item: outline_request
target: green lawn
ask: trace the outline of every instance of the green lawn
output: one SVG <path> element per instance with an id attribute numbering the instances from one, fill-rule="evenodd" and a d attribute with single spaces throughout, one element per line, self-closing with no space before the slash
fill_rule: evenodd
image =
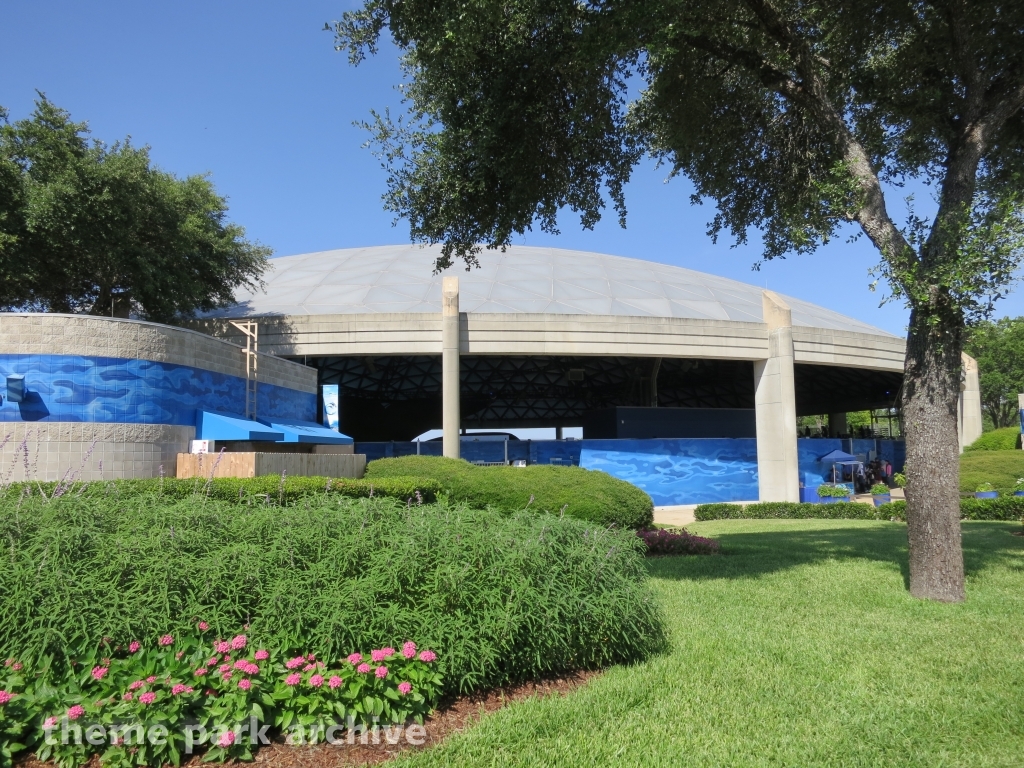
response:
<path id="1" fill-rule="evenodd" d="M 435 749 L 404 758 L 402 765 L 814 766 L 1020 766 L 1024 761 L 1024 539 L 1010 535 L 1020 524 L 976 522 L 963 524 L 969 600 L 963 605 L 941 605 L 911 600 L 906 591 L 905 526 L 872 521 L 710 521 L 689 526 L 693 532 L 721 539 L 722 556 L 656 559 L 649 566 L 671 627 L 673 650 L 636 667 L 616 667 L 569 696 L 512 704 Z"/>

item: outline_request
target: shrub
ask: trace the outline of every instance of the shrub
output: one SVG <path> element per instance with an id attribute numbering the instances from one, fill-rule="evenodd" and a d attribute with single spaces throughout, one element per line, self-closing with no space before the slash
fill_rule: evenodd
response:
<path id="1" fill-rule="evenodd" d="M 427 478 L 437 481 L 453 501 L 462 501 L 477 507 L 492 507 L 505 511 L 528 508 L 555 514 L 564 514 L 595 523 L 634 529 L 649 527 L 653 522 L 653 502 L 646 493 L 633 485 L 602 472 L 573 467 L 534 465 L 523 467 L 491 466 L 476 466 L 461 460 L 423 455 L 381 459 L 368 463 L 366 481 L 395 477 Z"/>
<path id="2" fill-rule="evenodd" d="M 839 485 L 821 484 L 816 490 L 817 495 L 821 498 L 848 498 L 850 495 L 850 491 L 846 486 Z"/>
<path id="3" fill-rule="evenodd" d="M 1021 431 L 1020 426 L 1013 426 L 985 432 L 972 443 L 964 448 L 964 452 L 983 451 L 996 451 L 1021 449 Z"/>
<path id="4" fill-rule="evenodd" d="M 762 519 L 766 518 L 795 519 L 809 518 L 897 520 L 906 521 L 906 501 L 898 500 L 883 504 L 877 508 L 872 505 L 860 503 L 818 504 L 779 502 L 766 502 L 746 506 L 721 504 L 698 505 L 695 510 L 695 516 L 698 521 L 726 519 Z M 1024 518 L 1024 497 L 1010 496 L 992 499 L 960 498 L 961 518 L 965 520 L 993 520 L 1010 521 Z"/>
<path id="5" fill-rule="evenodd" d="M 995 487 L 989 482 L 984 482 L 979 484 L 974 488 L 975 492 L 995 492 Z"/>
<path id="6" fill-rule="evenodd" d="M 390 499 L 352 499 L 321 494 L 287 507 L 190 498 L 175 502 L 153 495 L 117 499 L 69 495 L 46 503 L 39 495 L 0 506 L 0 540 L 5 543 L 0 585 L 0 648 L 21 650 L 30 661 L 51 653 L 59 660 L 82 647 L 94 647 L 105 635 L 122 644 L 166 632 L 185 634 L 200 617 L 220 634 L 247 623 L 252 641 L 282 649 L 309 650 L 326 659 L 352 648 L 376 647 L 408 638 L 445 651 L 441 665 L 448 691 L 466 691 L 544 675 L 642 658 L 663 643 L 662 618 L 646 583 L 642 542 L 630 531 L 611 530 L 572 519 L 533 513 L 501 514 L 460 505 L 400 503 Z"/>
<path id="7" fill-rule="evenodd" d="M 1019 478 L 1024 477 L 1024 451 L 1018 450 L 1006 451 L 978 451 L 962 454 L 960 461 L 960 491 L 965 492 L 973 492 L 975 487 L 982 482 L 990 482 L 999 491 L 1011 491 Z"/>
<path id="8" fill-rule="evenodd" d="M 670 531 L 666 529 L 637 530 L 638 535 L 646 546 L 648 555 L 693 555 L 718 553 L 720 547 L 719 542 L 709 538 L 699 537 L 684 530 Z"/>
<path id="9" fill-rule="evenodd" d="M 890 494 L 890 490 L 888 486 L 883 483 L 876 483 L 871 487 L 870 491 L 872 495 L 886 495 Z"/>
<path id="10" fill-rule="evenodd" d="M 441 487 L 438 482 L 425 478 L 391 476 L 374 480 L 360 479 L 270 475 L 251 478 L 233 478 L 193 479 L 159 478 L 77 482 L 69 484 L 60 482 L 17 482 L 1 488 L 0 498 L 17 499 L 23 495 L 64 496 L 68 495 L 96 498 L 123 499 L 154 495 L 167 500 L 178 500 L 203 497 L 221 501 L 250 504 L 254 503 L 290 504 L 310 496 L 321 495 L 335 495 L 352 498 L 382 497 L 433 501 Z"/>
<path id="11" fill-rule="evenodd" d="M 697 506 L 694 513 L 697 520 L 735 519 L 807 519 L 811 518 L 830 519 L 879 519 L 872 504 L 858 503 L 843 503 L 825 504 L 786 502 L 761 502 L 744 506 L 725 504 L 710 504 Z"/>

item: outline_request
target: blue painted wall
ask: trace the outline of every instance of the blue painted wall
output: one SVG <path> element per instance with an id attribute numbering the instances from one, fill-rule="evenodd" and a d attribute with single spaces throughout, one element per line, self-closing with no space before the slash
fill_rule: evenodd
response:
<path id="1" fill-rule="evenodd" d="M 245 379 L 188 366 L 133 359 L 58 355 L 32 355 L 0 354 L 0 383 L 3 402 L 0 406 L 0 421 L 49 421 L 194 425 L 196 409 L 236 414 L 245 410 Z M 263 416 L 317 421 L 317 395 L 261 382 L 258 388 L 258 413 Z M 24 374 L 29 395 L 21 404 L 9 402 L 6 391 L 6 377 L 10 374 Z"/>
<path id="2" fill-rule="evenodd" d="M 657 506 L 668 505 L 757 500 L 758 496 L 756 439 L 751 438 L 721 439 L 583 440 L 580 467 L 603 471 L 633 484 L 647 492 Z"/>

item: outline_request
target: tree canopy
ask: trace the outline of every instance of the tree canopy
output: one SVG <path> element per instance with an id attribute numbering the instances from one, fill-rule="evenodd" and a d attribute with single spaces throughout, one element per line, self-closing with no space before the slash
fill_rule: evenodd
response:
<path id="1" fill-rule="evenodd" d="M 10 310 L 24 309 L 123 316 L 133 315 L 166 323 L 231 302 L 235 287 L 259 285 L 271 249 L 245 240 L 243 228 L 226 220 L 227 204 L 204 175 L 180 179 L 151 165 L 148 148 L 133 146 L 129 139 L 110 145 L 88 139 L 89 129 L 41 95 L 30 118 L 10 123 L 2 109 L 0 132 L 0 307 Z"/>
<path id="2" fill-rule="evenodd" d="M 1024 392 L 1024 316 L 983 322 L 970 329 L 965 350 L 978 361 L 982 404 L 994 427 L 999 428 L 1018 425 L 1018 394 Z"/>
<path id="3" fill-rule="evenodd" d="M 983 316 L 1006 290 L 1022 257 L 1021 182 L 1024 165 L 1024 4 L 981 0 L 479 0 L 369 0 L 334 24 L 337 46 L 358 63 L 387 29 L 403 54 L 408 115 L 376 114 L 370 124 L 389 176 L 386 206 L 409 220 L 413 240 L 444 243 L 438 269 L 460 257 L 473 264 L 481 246 L 501 247 L 534 225 L 556 232 L 558 211 L 568 206 L 592 227 L 609 203 L 625 218 L 624 186 L 638 158 L 649 153 L 694 182 L 695 200 L 710 199 L 717 207 L 709 229 L 743 241 L 752 227 L 763 232 L 765 259 L 814 250 L 853 221 L 879 251 L 878 278 L 911 307 L 903 401 L 911 478 L 907 488 L 911 593 L 950 601 L 964 598 L 958 507 L 956 417 L 964 323 Z M 937 212 L 930 220 L 912 213 L 903 226 L 895 221 L 884 190 L 914 177 L 934 186 Z"/>

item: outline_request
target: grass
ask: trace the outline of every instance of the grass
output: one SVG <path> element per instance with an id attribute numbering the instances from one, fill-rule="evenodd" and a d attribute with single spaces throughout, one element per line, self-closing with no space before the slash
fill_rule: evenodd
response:
<path id="1" fill-rule="evenodd" d="M 688 529 L 721 540 L 722 556 L 665 558 L 649 562 L 657 594 L 668 618 L 672 651 L 637 665 L 616 667 L 566 697 L 520 702 L 495 713 L 435 749 L 402 759 L 401 766 L 491 765 L 632 766 L 1020 766 L 1024 748 L 1024 539 L 1009 535 L 1020 524 L 981 522 L 963 524 L 969 600 L 960 606 L 916 601 L 906 593 L 906 526 L 891 522 L 808 520 L 699 522 Z"/>
<path id="2" fill-rule="evenodd" d="M 960 461 L 960 490 L 964 492 L 974 492 L 978 485 L 984 482 L 991 482 L 999 491 L 1010 492 L 1018 478 L 1024 478 L 1024 450 L 984 450 L 962 454 Z"/>

